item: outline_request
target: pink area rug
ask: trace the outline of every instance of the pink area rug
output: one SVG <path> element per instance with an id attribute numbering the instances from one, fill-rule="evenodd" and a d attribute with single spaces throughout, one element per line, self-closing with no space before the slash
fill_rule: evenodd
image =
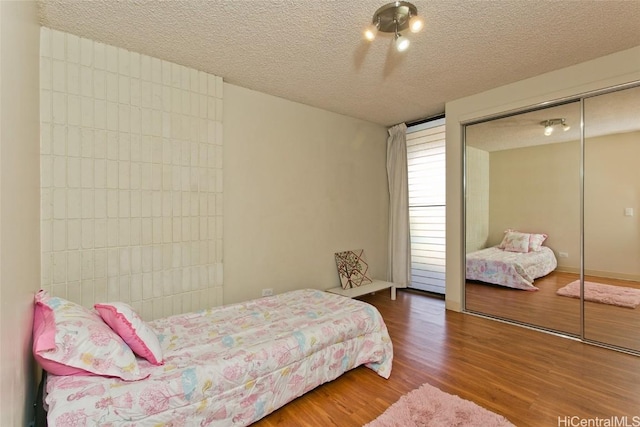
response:
<path id="1" fill-rule="evenodd" d="M 468 427 L 501 427 L 514 426 L 506 418 L 479 406 L 472 402 L 444 392 L 428 384 L 424 384 L 419 388 L 412 391 L 402 397 L 375 420 L 374 420 L 363 427 L 421 427 L 434 426 L 447 427 L 451 426 Z"/>
<path id="2" fill-rule="evenodd" d="M 585 281 L 584 297 L 586 301 L 590 301 L 595 302 L 631 308 L 636 308 L 640 303 L 640 289 L 602 284 L 598 283 Z M 580 281 L 576 280 L 557 290 L 557 295 L 575 298 L 580 298 Z"/>

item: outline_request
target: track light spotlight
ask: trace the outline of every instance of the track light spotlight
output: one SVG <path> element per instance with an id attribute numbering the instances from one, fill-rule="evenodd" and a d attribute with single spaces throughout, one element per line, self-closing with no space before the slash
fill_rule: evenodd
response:
<path id="1" fill-rule="evenodd" d="M 424 19 L 420 16 L 412 16 L 409 20 L 409 27 L 411 32 L 413 33 L 417 33 L 421 31 L 424 27 Z"/>
<path id="2" fill-rule="evenodd" d="M 402 52 L 403 52 L 408 48 L 410 44 L 410 40 L 407 38 L 399 34 L 397 34 L 395 38 L 395 44 L 397 51 Z"/>
<path id="3" fill-rule="evenodd" d="M 372 23 L 364 30 L 364 36 L 366 40 L 371 41 L 375 39 L 377 32 L 394 33 L 394 43 L 397 51 L 402 52 L 409 48 L 410 41 L 399 32 L 407 29 L 414 33 L 421 31 L 425 24 L 424 19 L 418 15 L 417 8 L 411 3 L 404 1 L 396 1 L 381 7 L 374 13 Z"/>

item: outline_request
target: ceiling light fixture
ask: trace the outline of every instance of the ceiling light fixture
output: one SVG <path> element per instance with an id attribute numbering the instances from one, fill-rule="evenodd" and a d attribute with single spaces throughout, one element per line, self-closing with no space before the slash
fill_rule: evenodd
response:
<path id="1" fill-rule="evenodd" d="M 364 34 L 365 39 L 369 41 L 374 40 L 378 31 L 394 34 L 394 43 L 396 48 L 399 52 L 403 52 L 409 47 L 410 41 L 399 32 L 408 29 L 415 34 L 424 28 L 424 19 L 418 15 L 417 8 L 411 3 L 404 1 L 395 1 L 379 8 L 373 15 L 372 23 L 365 29 Z"/>
<path id="2" fill-rule="evenodd" d="M 554 118 L 556 119 L 551 119 L 540 122 L 540 123 L 544 128 L 544 136 L 550 136 L 554 130 L 554 126 L 558 126 L 558 125 L 562 126 L 563 131 L 567 131 L 570 130 L 570 126 L 566 122 L 566 118 Z"/>

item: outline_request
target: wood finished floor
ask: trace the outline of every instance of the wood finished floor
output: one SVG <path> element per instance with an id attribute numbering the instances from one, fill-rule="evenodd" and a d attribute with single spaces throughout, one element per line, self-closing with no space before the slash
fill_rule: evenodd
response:
<path id="1" fill-rule="evenodd" d="M 558 272 L 553 272 L 548 275 L 538 279 L 533 283 L 540 289 L 534 292 L 530 292 L 476 282 L 467 282 L 466 293 L 466 306 L 468 310 L 539 326 L 580 336 L 580 300 L 556 295 L 558 289 L 580 278 L 577 274 Z M 635 309 L 585 301 L 585 337 L 593 340 L 640 351 L 640 306 Z M 585 280 L 599 283 L 640 289 L 640 282 L 586 276 Z"/>
<path id="2" fill-rule="evenodd" d="M 458 395 L 505 416 L 517 426 L 558 426 L 558 417 L 607 418 L 614 416 L 640 416 L 640 357 L 634 356 L 556 336 L 467 314 L 446 311 L 442 300 L 409 291 L 399 291 L 395 302 L 386 291 L 359 298 L 378 308 L 384 318 L 394 345 L 394 358 L 392 375 L 387 381 L 367 368 L 359 367 L 346 373 L 334 381 L 320 386 L 254 424 L 260 427 L 283 426 L 361 426 L 374 419 L 403 395 L 426 382 L 446 392 Z"/>

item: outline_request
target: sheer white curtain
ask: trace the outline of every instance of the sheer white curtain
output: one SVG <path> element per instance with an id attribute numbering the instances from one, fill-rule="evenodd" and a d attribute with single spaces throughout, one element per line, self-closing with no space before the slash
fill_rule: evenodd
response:
<path id="1" fill-rule="evenodd" d="M 402 123 L 388 129 L 389 136 L 387 142 L 387 169 L 389 193 L 390 197 L 389 206 L 389 280 L 395 283 L 400 287 L 407 287 L 410 283 L 410 267 L 411 263 L 410 256 L 410 241 L 409 218 L 407 157 L 406 138 L 406 124 Z"/>

